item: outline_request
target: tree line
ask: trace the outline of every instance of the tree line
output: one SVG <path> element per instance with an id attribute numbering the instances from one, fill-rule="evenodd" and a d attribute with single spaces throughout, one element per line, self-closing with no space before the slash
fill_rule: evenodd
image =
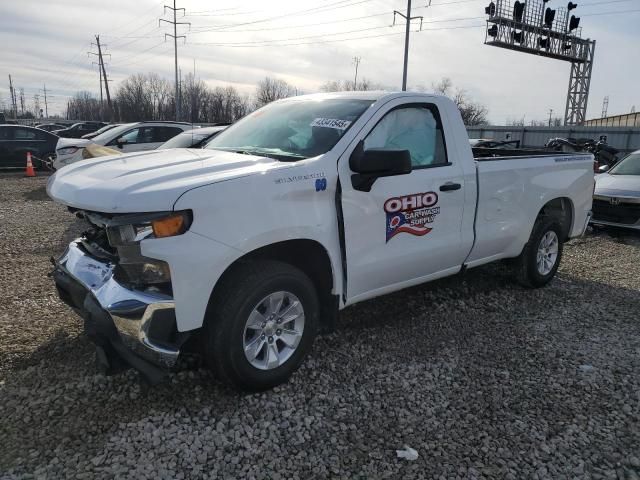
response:
<path id="1" fill-rule="evenodd" d="M 112 109 L 108 109 L 105 102 L 101 102 L 89 92 L 78 92 L 68 102 L 66 113 L 67 119 L 98 120 L 108 120 L 116 122 L 130 122 L 144 120 L 175 120 L 175 85 L 155 73 L 131 75 L 118 86 L 112 99 Z M 201 80 L 189 73 L 179 87 L 181 110 L 178 120 L 194 123 L 231 123 L 260 107 L 273 101 L 303 93 L 283 79 L 266 77 L 257 84 L 253 96 L 243 95 L 234 86 L 220 87 L 211 87 Z M 432 89 L 451 98 L 457 104 L 466 125 L 479 125 L 487 123 L 487 108 L 469 98 L 468 94 L 462 89 L 454 89 L 452 81 L 448 78 L 444 78 L 438 83 L 432 85 Z M 351 91 L 380 90 L 384 87 L 367 79 L 362 79 L 356 83 L 344 80 L 328 81 L 320 87 L 320 91 Z"/>

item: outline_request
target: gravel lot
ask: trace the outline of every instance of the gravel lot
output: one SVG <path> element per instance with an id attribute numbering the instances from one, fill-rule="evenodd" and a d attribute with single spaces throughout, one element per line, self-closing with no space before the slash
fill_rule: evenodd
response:
<path id="1" fill-rule="evenodd" d="M 318 338 L 312 355 L 289 384 L 262 394 L 242 395 L 220 385 L 205 371 L 186 371 L 173 375 L 169 384 L 142 391 L 133 372 L 111 378 L 96 374 L 91 345 L 83 335 L 77 317 L 58 300 L 47 274 L 51 255 L 58 252 L 79 226 L 65 209 L 48 201 L 43 189 L 47 178 L 25 179 L 20 176 L 0 175 L 0 424 L 0 478 L 191 478 L 260 479 L 381 478 L 640 479 L 640 244 L 639 237 L 592 235 L 567 245 L 559 277 L 547 288 L 530 292 L 514 285 L 503 266 L 476 269 L 467 274 L 364 303 L 342 312 L 338 332 Z M 396 451 L 407 444 L 420 454 L 415 462 L 396 458 Z"/>

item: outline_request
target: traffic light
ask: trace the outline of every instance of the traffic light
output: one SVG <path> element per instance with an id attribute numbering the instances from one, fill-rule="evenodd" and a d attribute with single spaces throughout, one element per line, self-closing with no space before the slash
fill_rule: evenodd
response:
<path id="1" fill-rule="evenodd" d="M 545 49 L 548 47 L 549 43 L 549 38 L 545 38 L 542 37 L 538 38 L 538 44 L 540 48 L 544 48 Z"/>
<path id="2" fill-rule="evenodd" d="M 569 33 L 577 28 L 578 28 L 580 22 L 580 18 L 573 15 L 572 15 L 570 19 L 569 26 Z"/>
<path id="3" fill-rule="evenodd" d="M 491 37 L 497 37 L 498 32 L 498 28 L 495 24 L 487 30 L 487 34 Z"/>
<path id="4" fill-rule="evenodd" d="M 491 17 L 495 16 L 496 8 L 496 6 L 494 2 L 493 1 L 486 7 L 485 8 L 485 13 Z"/>
<path id="5" fill-rule="evenodd" d="M 525 1 L 515 1 L 513 11 L 513 19 L 518 22 L 522 22 L 525 7 L 526 3 Z"/>
<path id="6" fill-rule="evenodd" d="M 512 33 L 512 37 L 514 41 L 514 42 L 519 43 L 521 44 L 523 41 L 523 33 L 522 31 L 518 32 L 514 31 Z"/>
<path id="7" fill-rule="evenodd" d="M 550 8 L 546 8 L 544 18 L 544 25 L 549 28 L 551 28 L 553 24 L 553 22 L 555 18 L 556 10 L 554 10 Z"/>
<path id="8" fill-rule="evenodd" d="M 568 6 L 567 7 L 568 11 L 570 11 L 576 8 L 577 6 L 578 5 L 572 2 L 568 2 Z"/>

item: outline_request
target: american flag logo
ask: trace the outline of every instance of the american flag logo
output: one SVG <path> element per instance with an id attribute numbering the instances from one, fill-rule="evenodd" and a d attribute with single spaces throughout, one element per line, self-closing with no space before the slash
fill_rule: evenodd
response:
<path id="1" fill-rule="evenodd" d="M 396 235 L 400 233 L 406 233 L 417 236 L 423 236 L 432 231 L 432 228 L 421 225 L 413 225 L 407 221 L 405 214 L 402 211 L 397 213 L 387 213 L 386 243 L 387 242 Z"/>

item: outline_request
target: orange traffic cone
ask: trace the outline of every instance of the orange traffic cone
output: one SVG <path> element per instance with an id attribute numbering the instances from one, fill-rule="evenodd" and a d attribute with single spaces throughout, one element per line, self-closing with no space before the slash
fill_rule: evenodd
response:
<path id="1" fill-rule="evenodd" d="M 36 175 L 33 165 L 31 156 L 31 152 L 27 152 L 26 169 L 25 176 L 28 177 L 35 177 Z"/>

